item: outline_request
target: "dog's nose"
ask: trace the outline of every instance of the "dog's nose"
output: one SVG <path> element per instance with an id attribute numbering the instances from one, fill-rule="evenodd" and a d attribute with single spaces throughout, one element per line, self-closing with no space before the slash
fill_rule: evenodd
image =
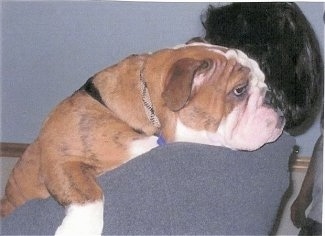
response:
<path id="1" fill-rule="evenodd" d="M 273 107 L 274 110 L 278 113 L 279 117 L 285 118 L 282 116 L 284 116 L 283 112 L 278 105 L 275 98 L 273 93 L 271 91 L 267 90 L 265 94 L 264 101 L 264 105 L 271 107 Z"/>
<path id="2" fill-rule="evenodd" d="M 284 125 L 286 120 L 285 121 L 285 117 L 282 115 L 280 115 L 277 123 L 276 128 L 280 128 L 278 129 L 283 128 Z"/>
<path id="3" fill-rule="evenodd" d="M 273 102 L 273 96 L 271 92 L 271 91 L 268 90 L 268 92 L 267 90 L 264 98 L 264 104 L 269 105 L 273 105 L 274 100 Z"/>

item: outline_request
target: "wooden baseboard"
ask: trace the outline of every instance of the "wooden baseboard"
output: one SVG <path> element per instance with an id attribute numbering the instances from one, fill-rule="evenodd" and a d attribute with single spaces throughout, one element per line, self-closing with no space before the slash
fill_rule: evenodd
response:
<path id="1" fill-rule="evenodd" d="M 21 157 L 22 154 L 25 150 L 29 144 L 21 143 L 12 143 L 0 142 L 0 157 Z"/>
<path id="2" fill-rule="evenodd" d="M 297 157 L 293 162 L 292 166 L 290 167 L 294 170 L 292 171 L 306 171 L 308 168 L 310 161 L 310 157 Z"/>
<path id="3" fill-rule="evenodd" d="M 11 158 L 9 157 L 19 158 L 22 154 L 29 144 L 23 143 L 14 143 L 0 142 L 0 157 L 6 157 Z M 292 166 L 289 168 L 292 169 L 294 171 L 306 171 L 308 167 L 310 159 L 309 157 L 298 157 L 292 162 Z"/>

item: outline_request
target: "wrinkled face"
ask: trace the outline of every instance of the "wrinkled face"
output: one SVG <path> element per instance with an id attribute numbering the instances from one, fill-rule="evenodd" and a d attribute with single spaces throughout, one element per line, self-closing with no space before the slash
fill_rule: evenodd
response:
<path id="1" fill-rule="evenodd" d="M 275 110 L 264 102 L 264 100 L 267 88 L 264 82 L 264 75 L 259 68 L 257 63 L 238 50 L 233 50 L 205 44 L 192 44 L 179 49 L 179 50 L 201 48 L 202 55 L 195 55 L 195 60 L 187 58 L 178 60 L 173 67 L 167 80 L 166 90 L 162 95 L 169 107 L 179 115 L 177 124 L 175 137 L 176 141 L 188 141 L 228 147 L 233 149 L 246 150 L 253 150 L 257 149 L 266 143 L 275 141 L 281 134 L 285 123 L 283 117 Z M 174 82 L 175 81 L 183 81 L 182 84 Z M 174 91 L 177 86 L 178 90 Z M 189 83 L 185 83 L 188 79 Z"/>

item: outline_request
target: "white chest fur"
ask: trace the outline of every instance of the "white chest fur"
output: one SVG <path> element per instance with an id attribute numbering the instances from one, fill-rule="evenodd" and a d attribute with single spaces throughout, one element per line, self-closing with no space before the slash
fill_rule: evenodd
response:
<path id="1" fill-rule="evenodd" d="M 204 144 L 218 146 L 223 146 L 223 142 L 222 144 L 221 139 L 218 133 L 212 133 L 205 130 L 199 131 L 195 130 L 185 126 L 180 120 L 178 120 L 175 135 L 175 142 L 190 142 Z"/>

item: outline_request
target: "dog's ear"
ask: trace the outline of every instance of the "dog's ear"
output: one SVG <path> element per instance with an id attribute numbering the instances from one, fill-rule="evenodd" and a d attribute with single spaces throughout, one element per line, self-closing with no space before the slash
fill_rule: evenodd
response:
<path id="1" fill-rule="evenodd" d="M 196 75 L 207 70 L 211 67 L 211 60 L 197 60 L 190 58 L 184 58 L 175 62 L 167 75 L 166 84 L 164 91 L 162 94 L 162 98 L 166 103 L 168 107 L 173 111 L 177 111 L 183 108 L 187 103 L 191 95 L 192 89 L 193 81 Z"/>

